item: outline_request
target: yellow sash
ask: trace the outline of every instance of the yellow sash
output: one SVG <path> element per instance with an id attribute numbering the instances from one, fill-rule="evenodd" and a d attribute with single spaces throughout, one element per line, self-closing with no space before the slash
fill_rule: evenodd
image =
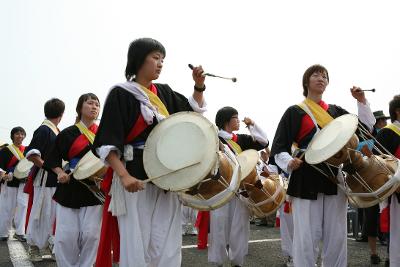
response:
<path id="1" fill-rule="evenodd" d="M 83 124 L 81 120 L 80 122 L 79 122 L 75 124 L 78 128 L 82 134 L 84 134 L 91 144 L 93 144 L 95 138 L 95 134 L 89 130 L 86 126 L 86 125 Z"/>
<path id="2" fill-rule="evenodd" d="M 396 134 L 400 136 L 400 128 L 397 126 L 393 124 L 390 124 L 384 127 L 387 128 L 395 132 Z"/>
<path id="3" fill-rule="evenodd" d="M 144 91 L 149 98 L 151 104 L 156 108 L 157 108 L 158 112 L 166 117 L 170 116 L 169 115 L 169 113 L 163 102 L 162 102 L 158 96 L 151 91 L 145 87 L 139 84 L 141 89 Z"/>
<path id="4" fill-rule="evenodd" d="M 306 105 L 309 109 L 317 122 L 318 125 L 322 128 L 326 126 L 329 122 L 333 120 L 333 117 L 319 105 L 313 101 L 307 98 L 301 103 L 297 105 L 307 112 L 308 113 L 305 109 L 303 105 Z"/>
<path id="5" fill-rule="evenodd" d="M 239 144 L 238 144 L 234 141 L 231 139 L 227 140 L 226 140 L 228 144 L 229 144 L 236 154 L 240 154 L 242 151 L 242 150 Z"/>
<path id="6" fill-rule="evenodd" d="M 59 133 L 59 129 L 49 120 L 45 119 L 42 124 L 43 125 L 47 126 L 49 128 L 53 131 L 55 135 L 58 135 Z"/>
<path id="7" fill-rule="evenodd" d="M 8 148 L 17 159 L 20 160 L 24 158 L 24 156 L 22 152 L 20 151 L 18 147 L 13 144 L 7 146 Z"/>

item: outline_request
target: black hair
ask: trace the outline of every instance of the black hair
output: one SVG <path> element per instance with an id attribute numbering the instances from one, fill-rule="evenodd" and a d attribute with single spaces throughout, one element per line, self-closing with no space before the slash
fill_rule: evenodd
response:
<path id="1" fill-rule="evenodd" d="M 227 106 L 218 110 L 218 111 L 215 118 L 215 122 L 218 128 L 220 129 L 224 129 L 224 125 L 229 122 L 232 117 L 233 116 L 238 114 L 238 112 L 236 109 L 232 107 Z"/>
<path id="2" fill-rule="evenodd" d="M 81 110 L 82 110 L 83 103 L 89 99 L 93 99 L 98 101 L 100 103 L 99 99 L 98 98 L 95 94 L 91 93 L 88 93 L 81 95 L 78 100 L 78 102 L 76 108 L 77 115 L 76 120 L 76 122 L 79 122 L 81 119 L 82 114 Z"/>
<path id="3" fill-rule="evenodd" d="M 311 75 L 316 72 L 320 73 L 324 73 L 326 74 L 328 83 L 329 83 L 329 75 L 327 70 L 324 66 L 317 64 L 310 66 L 305 72 L 303 75 L 302 86 L 303 84 L 303 94 L 306 98 L 308 94 L 308 86 Z"/>
<path id="4" fill-rule="evenodd" d="M 63 115 L 65 109 L 65 105 L 63 101 L 57 98 L 53 98 L 45 102 L 44 109 L 44 113 L 46 118 L 50 119 L 54 119 L 59 117 Z"/>
<path id="5" fill-rule="evenodd" d="M 397 121 L 397 116 L 396 111 L 399 112 L 400 112 L 400 95 L 395 95 L 391 101 L 389 103 L 389 112 L 391 121 L 394 122 L 396 119 Z"/>
<path id="6" fill-rule="evenodd" d="M 154 39 L 150 38 L 139 38 L 130 43 L 127 58 L 127 63 L 125 71 L 125 76 L 128 81 L 132 80 L 135 76 L 143 64 L 148 54 L 153 53 L 151 52 L 157 51 L 161 52 L 166 57 L 166 52 L 164 47 L 161 43 Z"/>
<path id="7" fill-rule="evenodd" d="M 16 127 L 15 127 L 11 130 L 10 137 L 13 142 L 14 140 L 14 135 L 18 133 L 19 132 L 23 133 L 24 136 L 26 136 L 26 132 L 22 127 L 18 126 Z"/>

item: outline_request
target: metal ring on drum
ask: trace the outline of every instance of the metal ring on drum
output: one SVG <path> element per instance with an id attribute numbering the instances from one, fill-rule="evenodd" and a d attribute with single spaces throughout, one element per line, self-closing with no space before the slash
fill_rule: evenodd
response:
<path id="1" fill-rule="evenodd" d="M 358 116 L 351 114 L 346 114 L 335 119 L 328 124 L 314 136 L 307 148 L 305 155 L 306 162 L 326 176 L 334 179 L 340 189 L 344 191 L 348 197 L 350 203 L 354 206 L 363 208 L 372 206 L 382 201 L 396 191 L 400 184 L 400 179 L 397 173 L 400 166 L 399 161 L 387 151 L 380 151 L 379 147 L 375 145 L 377 142 L 363 125 L 358 122 Z M 373 155 L 371 151 L 365 146 L 360 151 L 356 150 L 359 140 L 355 134 L 358 129 L 361 138 L 365 140 L 372 139 L 374 142 L 373 150 L 378 151 L 379 155 Z M 339 172 L 343 170 L 345 173 L 344 179 L 336 179 L 339 177 L 332 177 L 334 173 L 333 167 L 339 168 Z M 330 173 L 326 173 L 316 165 L 322 163 L 327 166 Z"/>

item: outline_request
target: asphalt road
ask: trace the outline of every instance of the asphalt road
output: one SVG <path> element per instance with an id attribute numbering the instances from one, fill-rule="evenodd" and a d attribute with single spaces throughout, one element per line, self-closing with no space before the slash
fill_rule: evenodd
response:
<path id="1" fill-rule="evenodd" d="M 251 225 L 251 234 L 249 248 L 249 254 L 243 267 L 263 266 L 280 267 L 284 267 L 285 259 L 282 255 L 280 245 L 279 229 L 270 227 Z M 47 261 L 33 264 L 26 261 L 27 257 L 27 248 L 26 243 L 21 243 L 15 240 L 11 239 L 7 242 L 0 242 L 0 267 L 22 266 L 25 267 L 31 266 L 40 267 L 53 267 L 57 266 L 55 262 L 49 262 Z M 207 262 L 207 250 L 199 250 L 194 246 L 196 243 L 196 236 L 183 236 L 183 253 L 182 266 L 195 267 L 202 267 L 215 266 Z M 360 267 L 371 266 L 369 260 L 369 253 L 367 243 L 357 242 L 349 236 L 348 243 L 348 266 L 355 267 Z M 386 247 L 378 244 L 378 251 L 384 261 L 386 255 Z M 384 266 L 383 262 L 379 265 L 373 266 Z"/>

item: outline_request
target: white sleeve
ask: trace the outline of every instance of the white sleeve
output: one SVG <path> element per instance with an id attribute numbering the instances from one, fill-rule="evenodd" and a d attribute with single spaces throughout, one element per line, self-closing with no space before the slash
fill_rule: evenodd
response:
<path id="1" fill-rule="evenodd" d="M 30 149 L 32 150 L 29 150 L 25 157 L 28 158 L 30 156 L 35 155 L 39 155 L 37 156 L 41 157 L 41 152 L 39 150 L 35 149 Z"/>
<path id="2" fill-rule="evenodd" d="M 368 101 L 364 104 L 358 101 L 357 100 L 358 116 L 360 121 L 365 124 L 370 131 L 372 131 L 373 127 L 376 122 L 376 120 L 371 109 Z"/>
<path id="3" fill-rule="evenodd" d="M 116 151 L 120 158 L 121 154 L 121 153 L 118 148 L 112 145 L 104 145 L 96 149 L 96 151 L 100 158 L 103 163 L 107 166 L 109 166 L 109 165 L 106 160 L 107 157 L 111 151 Z"/>
<path id="4" fill-rule="evenodd" d="M 266 133 L 255 123 L 253 124 L 255 125 L 250 125 L 249 128 L 250 133 L 254 140 L 255 140 L 260 143 L 260 144 L 264 146 L 268 145 L 269 141 Z"/>
<path id="5" fill-rule="evenodd" d="M 204 99 L 203 104 L 201 108 L 199 105 L 193 97 L 194 96 L 190 96 L 188 100 L 189 103 L 193 110 L 194 111 L 198 113 L 202 114 L 207 111 L 207 104 L 205 100 Z"/>
<path id="6" fill-rule="evenodd" d="M 274 156 L 275 162 L 283 171 L 289 174 L 292 171 L 288 170 L 288 166 L 289 162 L 294 158 L 288 153 L 286 152 L 282 152 L 278 154 L 277 154 Z"/>

